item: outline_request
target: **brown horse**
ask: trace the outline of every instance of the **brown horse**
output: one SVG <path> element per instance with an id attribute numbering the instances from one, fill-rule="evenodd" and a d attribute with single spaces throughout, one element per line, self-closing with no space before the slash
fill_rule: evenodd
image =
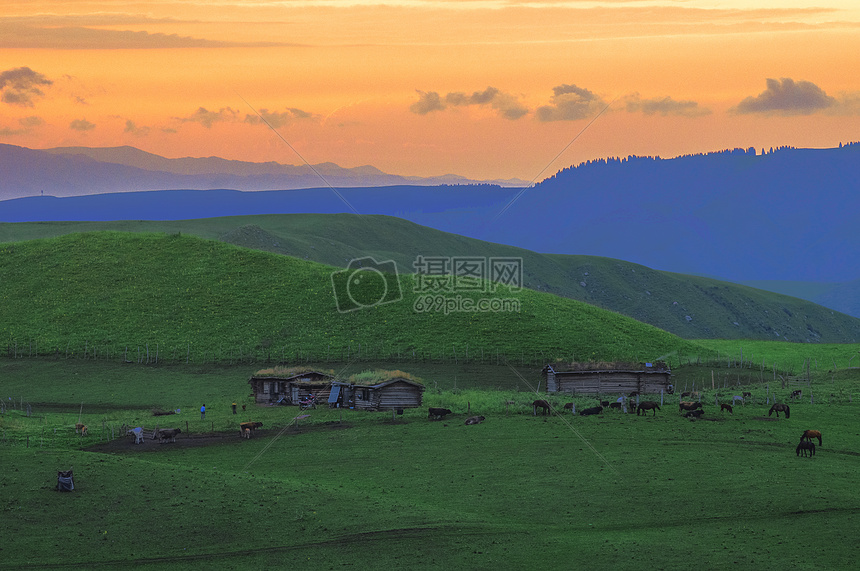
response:
<path id="1" fill-rule="evenodd" d="M 819 446 L 823 445 L 822 444 L 822 436 L 820 431 L 816 430 L 806 430 L 801 436 L 801 441 L 805 440 L 810 442 L 813 438 L 817 438 L 819 442 Z"/>
<path id="2" fill-rule="evenodd" d="M 537 409 L 540 408 L 542 409 L 542 414 L 544 415 L 549 414 L 550 410 L 550 404 L 545 400 L 534 400 L 533 403 L 533 415 L 536 416 L 537 414 Z"/>
<path id="3" fill-rule="evenodd" d="M 796 452 L 797 456 L 807 456 L 807 453 L 811 457 L 815 455 L 815 445 L 810 441 L 805 441 L 801 440 L 796 448 Z"/>
<path id="4" fill-rule="evenodd" d="M 775 411 L 778 419 L 779 416 L 779 412 L 784 412 L 786 419 L 790 418 L 790 409 L 788 405 L 781 403 L 776 403 L 770 408 L 768 416 L 771 416 Z"/>
<path id="5" fill-rule="evenodd" d="M 656 411 L 661 409 L 657 402 L 651 401 L 646 401 L 639 404 L 637 408 L 637 416 L 643 413 L 647 416 L 647 410 L 653 410 L 653 416 L 656 416 Z"/>
<path id="6" fill-rule="evenodd" d="M 726 410 L 732 414 L 733 414 L 733 409 L 732 405 L 724 403 L 721 403 L 721 412 L 726 411 Z"/>

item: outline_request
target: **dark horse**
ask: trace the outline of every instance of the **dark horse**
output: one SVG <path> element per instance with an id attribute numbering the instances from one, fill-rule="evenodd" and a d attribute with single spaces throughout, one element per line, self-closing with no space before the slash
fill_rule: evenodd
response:
<path id="1" fill-rule="evenodd" d="M 647 414 L 647 410 L 653 410 L 653 415 L 656 416 L 656 411 L 661 409 L 657 402 L 651 401 L 646 401 L 639 404 L 637 408 L 637 417 L 641 413 Z"/>
<path id="2" fill-rule="evenodd" d="M 540 408 L 542 409 L 542 414 L 544 415 L 549 414 L 550 410 L 550 404 L 545 400 L 534 400 L 533 403 L 533 415 L 537 416 L 537 409 Z"/>
<path id="3" fill-rule="evenodd" d="M 809 441 L 800 441 L 796 448 L 796 452 L 797 456 L 807 456 L 811 457 L 815 455 L 815 446 L 813 442 Z"/>
<path id="4" fill-rule="evenodd" d="M 806 430 L 801 436 L 801 441 L 805 440 L 810 441 L 814 438 L 817 438 L 819 442 L 819 446 L 823 445 L 822 444 L 822 436 L 820 431 L 816 430 Z"/>
<path id="5" fill-rule="evenodd" d="M 721 412 L 725 411 L 726 410 L 732 414 L 733 414 L 733 409 L 732 405 L 724 403 L 721 403 Z"/>
<path id="6" fill-rule="evenodd" d="M 790 418 L 790 409 L 788 405 L 781 403 L 776 403 L 770 408 L 768 416 L 771 416 L 775 411 L 778 419 L 779 416 L 779 412 L 784 412 L 786 419 Z"/>

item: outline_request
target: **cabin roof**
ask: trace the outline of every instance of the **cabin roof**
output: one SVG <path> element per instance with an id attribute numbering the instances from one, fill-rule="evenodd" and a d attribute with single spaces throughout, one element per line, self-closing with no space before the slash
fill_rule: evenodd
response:
<path id="1" fill-rule="evenodd" d="M 248 382 L 250 383 L 256 380 L 270 380 L 303 383 L 318 383 L 323 382 L 328 383 L 335 378 L 334 375 L 319 371 L 308 370 L 300 373 L 289 376 L 277 375 L 255 374 L 250 377 Z M 310 375 L 315 375 L 323 377 L 324 379 L 313 381 L 301 381 L 300 378 Z"/>
<path id="2" fill-rule="evenodd" d="M 671 371 L 667 366 L 659 367 L 648 367 L 644 365 L 640 368 L 616 368 L 594 369 L 570 370 L 556 370 L 550 365 L 546 365 L 542 371 L 545 377 L 550 371 L 557 375 L 578 375 L 609 374 L 629 373 L 656 374 L 664 374 L 671 375 Z"/>
<path id="3" fill-rule="evenodd" d="M 396 378 L 389 379 L 373 385 L 363 384 L 355 384 L 344 381 L 334 381 L 331 383 L 346 386 L 351 386 L 355 388 L 368 388 L 379 389 L 392 384 L 400 382 L 415 386 L 423 390 L 425 388 L 423 384 L 419 382 L 401 377 L 394 377 Z"/>

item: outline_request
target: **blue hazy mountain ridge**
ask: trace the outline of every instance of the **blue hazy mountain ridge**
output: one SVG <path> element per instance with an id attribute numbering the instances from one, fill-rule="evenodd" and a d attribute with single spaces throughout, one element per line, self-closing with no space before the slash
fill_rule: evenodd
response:
<path id="1" fill-rule="evenodd" d="M 129 192 L 135 177 L 154 173 L 125 165 L 103 163 L 82 155 L 55 154 L 39 151 L 39 172 L 34 162 L 3 162 L 3 190 L 32 176 L 60 184 L 73 178 L 81 192 L 89 187 L 91 196 L 61 198 L 33 197 L 0 202 L 0 221 L 153 219 L 171 220 L 244 214 L 357 212 L 395 216 L 448 232 L 547 253 L 595 255 L 625 260 L 660 270 L 716 277 L 727 281 L 786 280 L 839 284 L 860 279 L 860 264 L 853 258 L 860 249 L 860 236 L 855 221 L 860 208 L 860 143 L 829 149 L 781 148 L 763 153 L 741 149 L 667 159 L 640 157 L 595 160 L 565 169 L 527 190 L 487 185 L 416 186 L 404 185 L 370 188 L 337 188 L 345 203 L 329 188 L 321 188 L 317 178 L 311 188 L 287 191 L 239 192 L 229 190 Z M 166 177 L 163 188 L 200 188 L 194 185 L 169 186 L 194 180 L 225 182 L 223 173 L 205 177 L 159 173 Z M 8 155 L 9 146 L 2 145 L 0 157 Z M 100 194 L 114 188 L 125 193 Z M 46 183 L 45 194 L 54 194 Z M 228 184 L 208 188 L 231 188 Z"/>
<path id="2" fill-rule="evenodd" d="M 302 189 L 330 185 L 340 187 L 372 187 L 405 184 L 426 185 L 484 183 L 453 174 L 434 177 L 407 177 L 388 174 L 368 165 L 349 169 L 330 163 L 298 166 L 225 160 L 217 157 L 169 159 L 130 147 L 94 148 L 72 147 L 43 150 L 0 144 L 0 200 L 45 194 L 61 197 L 120 192 L 183 189 L 281 190 L 286 189 Z M 516 180 L 499 180 L 491 183 L 507 186 L 515 186 L 524 182 Z"/>

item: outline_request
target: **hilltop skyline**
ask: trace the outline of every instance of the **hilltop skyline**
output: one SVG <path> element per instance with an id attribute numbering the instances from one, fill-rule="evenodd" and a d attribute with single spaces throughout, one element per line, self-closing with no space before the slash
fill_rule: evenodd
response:
<path id="1" fill-rule="evenodd" d="M 170 158 L 215 156 L 246 161 L 291 164 L 332 162 L 346 168 L 368 165 L 402 176 L 433 176 L 451 173 L 478 179 L 513 178 L 540 180 L 569 165 L 601 157 L 639 155 L 670 157 L 729 148 L 832 147 L 856 139 L 860 121 L 860 79 L 849 71 L 860 65 L 860 7 L 847 0 L 825 0 L 813 8 L 794 0 L 763 2 L 583 1 L 537 2 L 512 0 L 372 2 L 357 1 L 241 2 L 65 2 L 6 2 L 0 26 L 0 142 L 32 148 L 132 146 Z"/>

